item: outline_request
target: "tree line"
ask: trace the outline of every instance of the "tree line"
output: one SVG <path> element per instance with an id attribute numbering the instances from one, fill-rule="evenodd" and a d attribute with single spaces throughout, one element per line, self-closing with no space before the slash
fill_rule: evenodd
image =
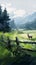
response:
<path id="1" fill-rule="evenodd" d="M 7 32 L 11 31 L 10 30 L 9 22 L 10 18 L 8 13 L 5 7 L 4 11 L 3 12 L 1 5 L 0 7 L 0 31 Z"/>

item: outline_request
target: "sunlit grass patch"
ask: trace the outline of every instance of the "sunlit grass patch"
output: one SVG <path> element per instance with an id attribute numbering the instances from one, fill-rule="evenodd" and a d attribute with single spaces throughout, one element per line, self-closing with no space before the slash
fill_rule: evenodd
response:
<path id="1" fill-rule="evenodd" d="M 16 37 L 18 37 L 18 40 L 23 41 L 36 41 L 36 31 L 31 30 L 33 31 L 30 30 L 28 31 L 29 30 L 25 31 L 21 31 L 24 32 L 20 34 L 20 32 L 18 35 L 18 31 L 13 31 L 8 33 L 4 33 L 4 39 L 6 41 L 7 41 L 7 37 L 9 37 L 11 41 L 12 40 L 16 40 Z M 31 44 L 27 44 L 21 43 L 23 44 L 20 43 L 19 45 L 23 48 L 36 50 L 36 45 Z M 9 51 L 8 50 L 4 48 L 4 46 L 1 48 L 0 46 L 1 50 L 0 49 L 1 54 L 0 52 L 0 57 L 2 57 L 3 56 L 4 58 L 7 54 L 8 56 Z M 28 38 L 27 33 L 31 34 L 32 35 L 32 39 L 30 39 Z M 2 33 L 3 34 L 1 31 L 0 33 L 0 40 L 1 38 Z M 11 44 L 15 44 L 16 46 L 16 43 L 12 42 L 11 43 Z M 13 50 L 17 48 L 15 47 L 13 47 Z M 2 55 L 2 53 L 3 53 L 3 54 Z"/>

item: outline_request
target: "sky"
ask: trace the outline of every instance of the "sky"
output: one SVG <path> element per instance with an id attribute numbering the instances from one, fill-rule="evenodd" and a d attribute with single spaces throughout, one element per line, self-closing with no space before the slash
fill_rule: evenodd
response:
<path id="1" fill-rule="evenodd" d="M 15 19 L 15 17 L 20 17 L 24 16 L 28 14 L 31 14 L 32 12 L 36 12 L 36 0 L 0 0 L 0 6 L 1 4 L 3 11 L 6 6 L 8 13 L 9 13 L 11 17 L 12 15 Z"/>

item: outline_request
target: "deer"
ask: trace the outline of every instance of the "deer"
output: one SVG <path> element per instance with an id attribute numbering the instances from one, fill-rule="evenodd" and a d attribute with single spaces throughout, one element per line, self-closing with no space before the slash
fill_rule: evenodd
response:
<path id="1" fill-rule="evenodd" d="M 27 34 L 28 38 L 31 39 L 32 39 L 32 35 Z"/>

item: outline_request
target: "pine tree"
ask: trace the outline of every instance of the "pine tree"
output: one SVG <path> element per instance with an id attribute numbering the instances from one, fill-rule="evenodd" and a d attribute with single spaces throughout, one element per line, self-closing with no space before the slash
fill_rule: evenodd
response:
<path id="1" fill-rule="evenodd" d="M 2 7 L 0 5 L 0 23 L 2 23 Z"/>
<path id="2" fill-rule="evenodd" d="M 6 9 L 6 7 L 2 13 L 2 7 L 0 5 L 0 31 L 2 31 L 6 32 L 10 31 L 9 21 L 10 19 Z"/>
<path id="3" fill-rule="evenodd" d="M 10 31 L 9 22 L 8 22 L 10 19 L 8 14 L 6 8 L 5 9 L 2 16 L 3 16 L 3 21 L 4 29 L 5 33 L 7 30 L 7 32 Z"/>
<path id="4" fill-rule="evenodd" d="M 0 5 L 0 17 L 2 13 L 2 7 Z"/>
<path id="5" fill-rule="evenodd" d="M 3 14 L 3 20 L 6 21 L 10 20 L 9 16 L 5 7 Z"/>

